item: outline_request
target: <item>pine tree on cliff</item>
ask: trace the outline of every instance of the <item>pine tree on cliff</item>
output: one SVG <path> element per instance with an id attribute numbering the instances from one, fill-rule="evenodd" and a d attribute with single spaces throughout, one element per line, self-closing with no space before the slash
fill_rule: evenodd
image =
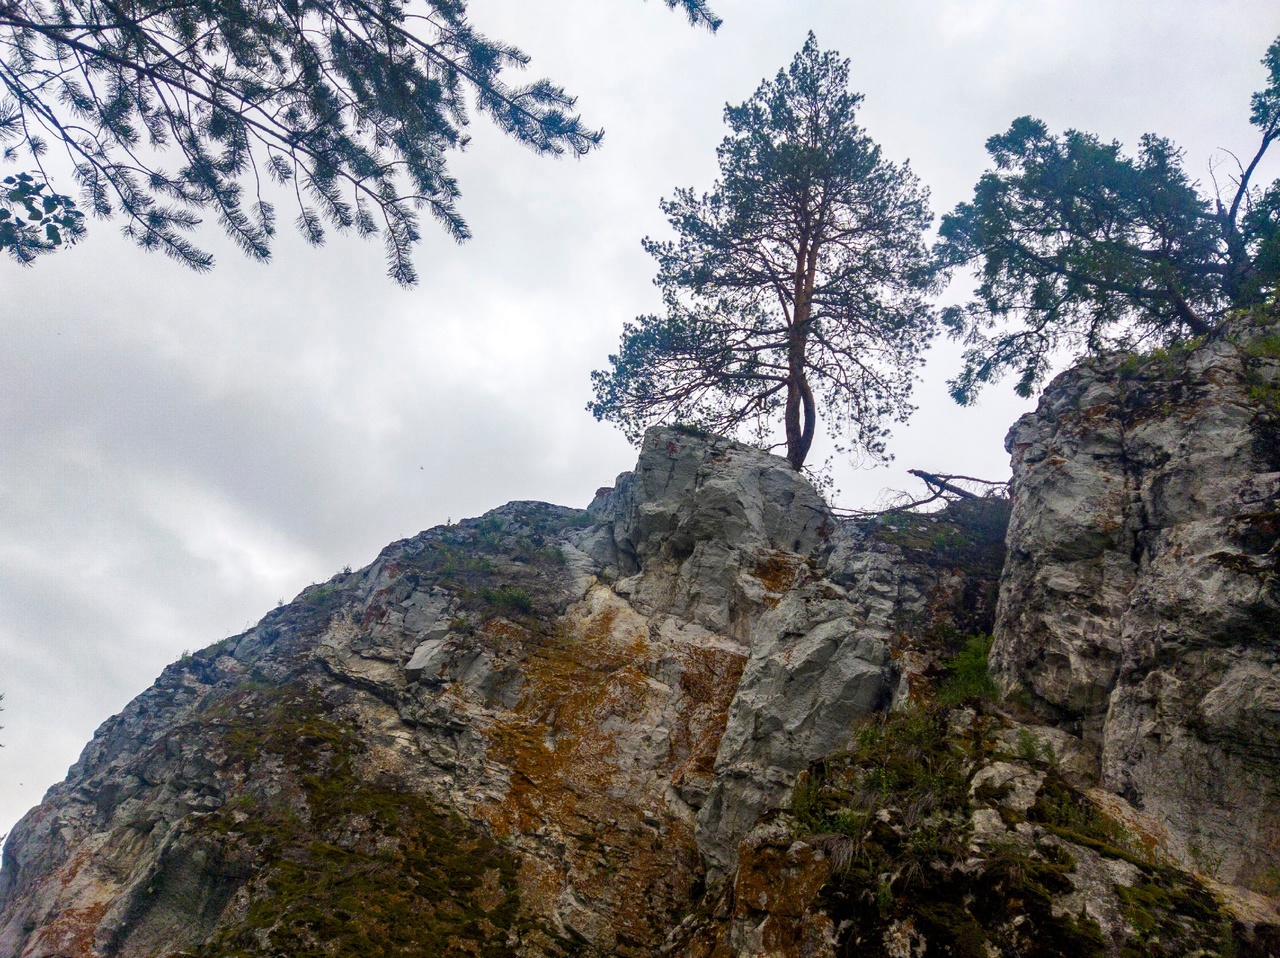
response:
<path id="1" fill-rule="evenodd" d="M 447 170 L 447 151 L 465 146 L 469 99 L 505 133 L 541 154 L 586 153 L 602 138 L 572 113 L 574 99 L 547 79 L 513 86 L 506 77 L 529 61 L 519 49 L 476 32 L 468 20 L 465 0 L 428 0 L 420 10 L 403 0 L 129 0 L 0 0 L 0 142 L 17 140 L 2 151 L 7 161 L 23 146 L 32 169 L 5 179 L 0 187 L 0 249 L 24 265 L 77 239 L 85 229 L 76 201 L 54 189 L 45 165 L 49 147 L 64 153 L 87 209 L 99 217 L 120 216 L 127 236 L 146 249 L 159 250 L 198 270 L 209 269 L 213 258 L 189 239 L 206 211 L 250 258 L 268 259 L 276 222 L 270 189 L 297 205 L 296 227 L 310 243 L 320 244 L 327 228 L 383 238 L 393 279 L 408 286 L 416 280 L 410 249 L 420 237 L 418 213 L 425 209 L 457 241 L 470 234 L 456 207 L 459 186 Z M 705 0 L 663 0 L 698 25 L 719 26 Z"/>
<path id="2" fill-rule="evenodd" d="M 926 192 L 908 166 L 891 163 L 856 121 L 862 96 L 848 90 L 849 61 L 820 50 L 812 33 L 789 67 L 763 82 L 749 101 L 724 109 L 729 132 L 717 150 L 721 177 L 705 196 L 683 188 L 660 205 L 677 235 L 673 241 L 644 240 L 644 247 L 656 260 L 666 314 L 643 316 L 625 326 L 618 354 L 609 357 L 610 369 L 593 373 L 595 399 L 587 406 L 597 418 L 617 422 L 634 442 L 650 424 L 679 421 L 729 435 L 751 427 L 762 440 L 781 416 L 787 459 L 799 471 L 811 448 L 820 409 L 838 446 L 846 451 L 883 455 L 886 422 L 906 416 L 917 357 L 933 333 L 934 319 L 925 297 L 934 277 L 922 235 L 931 221 Z"/>
<path id="3" fill-rule="evenodd" d="M 1027 397 L 1045 376 L 1055 353 L 1147 348 L 1207 334 L 1219 326 L 1229 310 L 1273 300 L 1280 289 L 1280 178 L 1264 189 L 1252 182 L 1266 153 L 1280 137 L 1280 39 L 1275 40 L 1261 62 L 1269 74 L 1267 87 L 1252 96 L 1250 121 L 1261 134 L 1255 150 L 1242 162 L 1228 153 L 1236 170 L 1208 194 L 1184 171 L 1181 151 L 1164 137 L 1144 135 L 1135 158 L 1123 155 L 1121 145 L 1073 129 L 1058 137 L 1040 120 L 1024 116 L 986 143 L 996 168 L 980 178 L 972 199 L 943 218 L 937 254 L 943 267 L 976 266 L 980 278 L 976 298 L 964 308 L 947 311 L 945 318 L 968 347 L 962 372 L 951 384 L 954 398 L 968 404 L 983 385 L 1013 371 L 1018 376 L 1016 392 Z"/>

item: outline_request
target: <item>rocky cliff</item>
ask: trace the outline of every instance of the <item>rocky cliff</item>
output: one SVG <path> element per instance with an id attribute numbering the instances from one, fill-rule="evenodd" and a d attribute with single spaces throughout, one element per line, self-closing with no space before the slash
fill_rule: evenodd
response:
<path id="1" fill-rule="evenodd" d="M 653 954 L 704 893 L 734 868 L 739 840 L 762 813 L 784 800 L 798 772 L 846 742 L 855 723 L 886 708 L 906 681 L 904 624 L 977 627 L 992 616 L 1002 516 L 981 543 L 959 543 L 974 571 L 919 546 L 958 532 L 953 522 L 912 518 L 883 536 L 837 522 L 821 498 L 781 460 L 741 445 L 662 429 L 647 436 L 638 466 L 583 511 L 523 502 L 392 545 L 369 567 L 311 587 L 250 630 L 175 663 L 122 714 L 104 724 L 68 776 L 10 835 L 0 876 L 0 954 L 31 956 L 479 954 Z"/>
<path id="2" fill-rule="evenodd" d="M 1272 878 L 1277 757 L 1273 609 L 1264 498 L 1223 500 L 1266 487 L 1272 365 L 1265 335 L 1250 346 L 1206 345 L 1176 391 L 1154 372 L 1187 356 L 1087 366 L 1052 385 L 1039 412 L 1014 428 L 1015 499 L 957 503 L 942 513 L 841 521 L 782 458 L 676 428 L 651 431 L 636 466 L 582 510 L 522 502 L 391 545 L 367 568 L 312 587 L 250 629 L 169 666 L 155 685 L 100 729 L 68 776 L 12 832 L 0 872 L 0 955 L 26 958 L 435 955 L 911 956 L 1277 954 Z M 1224 437 L 1238 438 L 1203 493 L 1178 492 L 1178 449 L 1201 450 L 1185 474 L 1210 479 L 1207 463 Z M 1152 519 L 1156 501 L 1201 503 L 1200 518 Z M 1233 781 L 1208 782 L 1203 763 L 1232 762 Z M 1228 411 L 1194 390 L 1236 389 Z M 1169 455 L 1136 453 L 1135 428 Z M 1002 698 L 987 671 L 988 649 L 1009 695 Z M 1012 556 L 1002 581 L 1006 522 Z"/>
<path id="3" fill-rule="evenodd" d="M 1280 526 L 1280 326 L 1243 319 L 1213 340 L 1173 354 L 1089 361 L 1053 381 L 1034 413 L 1023 417 L 1009 433 L 1016 498 L 992 657 L 1006 686 L 1026 690 L 1036 711 L 1082 738 L 1094 755 L 1099 783 L 1150 815 L 1171 852 L 1181 863 L 1222 880 L 1276 893 L 1280 884 Z"/>

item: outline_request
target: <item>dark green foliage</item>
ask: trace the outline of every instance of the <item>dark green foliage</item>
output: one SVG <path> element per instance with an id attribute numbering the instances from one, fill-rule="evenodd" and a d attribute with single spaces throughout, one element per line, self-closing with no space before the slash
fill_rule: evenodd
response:
<path id="1" fill-rule="evenodd" d="M 310 243 L 322 243 L 327 228 L 383 238 L 393 279 L 406 286 L 417 280 L 410 256 L 424 208 L 458 241 L 470 235 L 456 205 L 460 190 L 446 167 L 447 154 L 467 144 L 468 99 L 504 132 L 540 154 L 586 153 L 602 138 L 572 114 L 574 99 L 546 79 L 513 86 L 504 77 L 529 61 L 516 47 L 480 35 L 468 20 L 465 0 L 430 0 L 417 12 L 402 0 L 201 0 L 176 5 L 160 0 L 32 0 L 0 5 L 0 138 L 21 140 L 36 166 L 51 144 L 67 153 L 88 208 L 99 216 L 122 216 L 125 233 L 145 249 L 157 249 L 198 270 L 208 269 L 213 258 L 190 240 L 190 233 L 208 211 L 248 256 L 266 260 L 276 227 L 275 207 L 263 191 L 275 182 L 297 207 L 296 227 Z M 702 0 L 664 0 L 713 30 L 719 23 Z"/>
<path id="2" fill-rule="evenodd" d="M 964 729 L 951 724 L 957 714 L 937 705 L 891 714 L 860 729 L 850 750 L 814 765 L 797 783 L 791 801 L 799 836 L 825 850 L 836 868 L 823 893 L 823 909 L 841 929 L 837 955 L 876 958 L 886 955 L 885 933 L 895 921 L 909 920 L 931 953 L 984 958 L 993 953 L 1038 958 L 1099 958 L 1112 952 L 1093 919 L 1061 911 L 1060 897 L 1073 892 L 1076 863 L 1066 841 L 1130 863 L 1138 868 L 1133 886 L 1115 885 L 1122 913 L 1132 930 L 1120 949 L 1124 958 L 1236 955 L 1246 942 L 1210 894 L 1191 876 L 1133 851 L 1124 829 L 1050 767 L 1027 819 L 1044 832 L 1030 840 L 1024 835 L 971 848 L 968 822 L 976 805 L 997 806 L 1010 789 L 987 784 L 969 793 L 974 773 L 995 756 L 994 719 L 977 714 Z M 1000 808 L 1009 827 L 1023 821 L 1012 809 Z M 1038 754 L 1028 759 L 1043 768 Z"/>
<path id="3" fill-rule="evenodd" d="M 925 192 L 908 166 L 891 164 L 855 119 L 862 97 L 848 90 L 848 61 L 819 50 L 812 33 L 789 67 L 763 83 L 748 102 L 724 110 L 730 131 L 717 150 L 721 177 L 708 195 L 681 188 L 661 206 L 676 234 L 675 241 L 644 240 L 644 247 L 657 261 L 666 314 L 642 317 L 627 325 L 610 370 L 593 372 L 595 398 L 588 407 L 598 419 L 616 421 L 635 442 L 652 423 L 676 422 L 730 436 L 749 429 L 758 439 L 782 416 L 789 460 L 799 470 L 812 442 L 819 405 L 828 416 L 834 433 L 870 455 L 883 454 L 885 421 L 905 418 L 915 365 L 935 326 L 924 296 L 934 277 L 921 236 L 931 219 Z"/>
<path id="4" fill-rule="evenodd" d="M 1018 375 L 1017 392 L 1028 396 L 1048 370 L 1052 355 L 1062 350 L 1094 352 L 1166 344 L 1217 329 L 1229 309 L 1259 303 L 1274 295 L 1280 280 L 1280 180 L 1263 189 L 1250 183 L 1257 165 L 1280 133 L 1280 38 L 1262 59 L 1268 73 L 1267 87 L 1253 96 L 1251 120 L 1262 136 L 1253 159 L 1239 170 L 1228 196 L 1206 194 L 1184 171 L 1181 151 L 1163 137 L 1144 135 L 1136 156 L 1126 156 L 1119 145 L 1073 129 L 1057 137 L 1039 120 L 1024 116 L 986 144 L 997 168 L 981 176 L 970 203 L 963 203 L 943 219 L 936 255 L 945 266 L 974 265 L 981 271 L 977 298 L 965 308 L 948 311 L 947 320 L 968 345 L 963 371 L 950 385 L 957 401 L 972 402 L 981 386 L 1011 371 Z"/>
<path id="5" fill-rule="evenodd" d="M 792 804 L 802 834 L 828 851 L 838 868 L 823 893 L 825 912 L 842 928 L 837 954 L 867 958 L 885 955 L 884 935 L 894 920 L 910 919 L 928 943 L 929 953 L 984 958 L 992 953 L 1050 958 L 1100 958 L 1107 952 L 1098 927 L 1092 920 L 1054 914 L 1052 896 L 1070 891 L 1071 857 L 1052 844 L 1031 849 L 1015 843 L 986 847 L 981 869 L 959 868 L 969 861 L 969 784 L 972 774 L 994 747 L 990 719 L 978 715 L 967 730 L 952 730 L 946 708 L 931 707 L 894 713 L 863 728 L 849 753 L 832 757 L 814 767 L 799 783 Z"/>
<path id="6" fill-rule="evenodd" d="M 360 737 L 331 718 L 323 702 L 302 688 L 292 687 L 265 693 L 237 693 L 218 702 L 205 717 L 227 753 L 227 766 L 238 769 L 246 785 L 200 827 L 211 840 L 248 849 L 250 872 L 255 875 L 248 911 L 197 951 L 201 958 L 241 958 L 285 954 L 294 958 L 384 955 L 508 955 L 507 935 L 520 930 L 515 858 L 474 825 L 389 781 L 367 781 L 359 774 Z"/>
<path id="7" fill-rule="evenodd" d="M 501 613 L 526 615 L 533 611 L 533 602 L 525 589 L 507 585 L 494 588 L 483 587 L 478 593 L 479 598 Z"/>
<path id="8" fill-rule="evenodd" d="M 682 9 L 686 14 L 691 24 L 695 26 L 705 26 L 714 31 L 721 25 L 722 21 L 710 9 L 704 0 L 662 0 L 672 10 Z"/>
<path id="9" fill-rule="evenodd" d="M 71 198 L 52 191 L 46 192 L 47 184 L 36 180 L 27 172 L 6 177 L 0 182 L 0 248 L 22 265 L 30 265 L 38 256 L 75 243 L 84 233 L 83 216 Z"/>
<path id="10" fill-rule="evenodd" d="M 937 700 L 942 705 L 952 705 L 968 702 L 997 699 L 999 690 L 989 673 L 988 658 L 993 638 L 987 634 L 969 637 L 964 649 L 942 664 L 947 676 L 938 689 Z"/>

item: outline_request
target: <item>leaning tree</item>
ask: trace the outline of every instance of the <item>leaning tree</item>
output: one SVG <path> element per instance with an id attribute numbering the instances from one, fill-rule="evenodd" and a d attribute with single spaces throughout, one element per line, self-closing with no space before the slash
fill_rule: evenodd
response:
<path id="1" fill-rule="evenodd" d="M 1120 145 L 1073 129 L 1058 137 L 1041 121 L 1024 116 L 986 143 L 996 168 L 980 177 L 972 199 L 943 218 L 937 252 L 941 267 L 975 267 L 980 281 L 973 301 L 944 315 L 967 347 L 964 368 L 950 386 L 957 402 L 972 402 L 981 386 L 1010 372 L 1017 373 L 1016 391 L 1027 397 L 1047 373 L 1054 355 L 1163 345 L 1214 331 L 1230 310 L 1275 298 L 1280 282 L 1280 179 L 1263 188 L 1253 181 L 1270 146 L 1280 138 L 1280 38 L 1263 57 L 1269 84 L 1252 98 L 1251 122 L 1260 133 L 1255 150 L 1242 161 L 1231 156 L 1235 172 L 1207 193 L 1184 171 L 1181 152 L 1165 137 L 1143 136 L 1136 156 L 1125 156 Z"/>
<path id="2" fill-rule="evenodd" d="M 907 415 L 916 359 L 935 325 L 925 298 L 934 276 L 922 234 L 931 221 L 926 192 L 907 165 L 890 163 L 856 120 L 862 97 L 848 89 L 849 62 L 833 52 L 821 52 L 812 33 L 789 67 L 762 83 L 750 100 L 724 110 L 729 132 L 717 150 L 721 179 L 702 197 L 685 188 L 661 204 L 677 238 L 643 243 L 655 260 L 666 312 L 627 323 L 610 369 L 593 373 L 595 417 L 617 422 L 634 442 L 651 424 L 674 420 L 731 435 L 753 426 L 762 439 L 781 413 L 787 459 L 799 471 L 811 449 L 820 408 L 839 448 L 883 456 L 886 422 Z"/>
<path id="3" fill-rule="evenodd" d="M 601 137 L 572 113 L 574 99 L 548 80 L 512 85 L 508 72 L 529 62 L 521 50 L 478 33 L 467 18 L 466 0 L 4 0 L 0 0 L 0 142 L 10 141 L 3 158 L 22 157 L 31 168 L 0 183 L 0 248 L 24 264 L 73 240 L 83 232 L 83 215 L 72 197 L 54 189 L 46 162 L 50 148 L 66 154 L 85 207 L 100 217 L 121 216 L 126 234 L 144 248 L 160 250 L 197 269 L 208 269 L 213 259 L 189 238 L 202 213 L 212 213 L 246 255 L 266 260 L 276 226 L 273 191 L 297 205 L 296 226 L 310 243 L 322 243 L 326 227 L 384 239 L 392 278 L 407 286 L 417 278 L 409 255 L 420 234 L 419 213 L 425 209 L 458 241 L 469 235 L 456 205 L 459 189 L 446 164 L 449 151 L 463 147 L 470 102 L 509 135 L 541 154 L 586 153 Z M 703 0 L 663 0 L 713 30 L 719 23 Z"/>

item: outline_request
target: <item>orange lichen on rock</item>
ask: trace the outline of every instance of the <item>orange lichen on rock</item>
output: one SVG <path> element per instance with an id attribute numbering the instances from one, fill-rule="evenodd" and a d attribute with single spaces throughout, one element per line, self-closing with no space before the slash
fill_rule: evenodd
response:
<path id="1" fill-rule="evenodd" d="M 522 664 L 525 681 L 521 703 L 511 712 L 498 715 L 490 731 L 491 757 L 510 767 L 510 786 L 504 799 L 476 809 L 480 817 L 525 854 L 519 878 L 523 909 L 549 918 L 557 914 L 571 934 L 590 940 L 596 948 L 619 954 L 650 953 L 671 926 L 672 917 L 690 904 L 700 873 L 691 817 L 681 803 L 671 804 L 668 795 L 674 775 L 692 763 L 710 769 L 741 664 L 741 656 L 649 639 L 649 622 L 608 589 L 596 588 L 561 620 L 558 631 L 532 648 Z M 656 677 L 678 669 L 680 682 L 672 686 Z"/>
<path id="2" fill-rule="evenodd" d="M 804 578 L 807 568 L 804 557 L 795 553 L 773 550 L 761 552 L 751 573 L 771 595 L 765 602 L 771 607 L 776 605 L 781 595 L 795 588 Z"/>
<path id="3" fill-rule="evenodd" d="M 697 779 L 709 787 L 730 704 L 737 689 L 747 658 L 743 655 L 726 649 L 688 645 L 681 650 L 680 690 L 686 705 L 679 713 L 679 720 L 671 735 L 670 758 L 673 766 L 672 783 L 678 786 Z"/>
<path id="4" fill-rule="evenodd" d="M 768 955 L 772 958 L 804 958 L 835 954 L 836 926 L 819 906 L 819 897 L 832 872 L 830 861 L 817 848 L 802 842 L 794 842 L 785 828 L 778 829 L 765 825 L 762 834 L 743 842 L 739 849 L 739 864 L 732 887 L 726 890 L 712 921 L 704 924 L 676 952 L 685 958 L 732 958 L 741 954 Z"/>
<path id="5" fill-rule="evenodd" d="M 94 946 L 96 931 L 109 906 L 109 901 L 99 901 L 89 905 L 65 911 L 41 930 L 34 953 L 39 954 L 56 955 L 60 958 L 97 958 L 99 953 Z"/>

